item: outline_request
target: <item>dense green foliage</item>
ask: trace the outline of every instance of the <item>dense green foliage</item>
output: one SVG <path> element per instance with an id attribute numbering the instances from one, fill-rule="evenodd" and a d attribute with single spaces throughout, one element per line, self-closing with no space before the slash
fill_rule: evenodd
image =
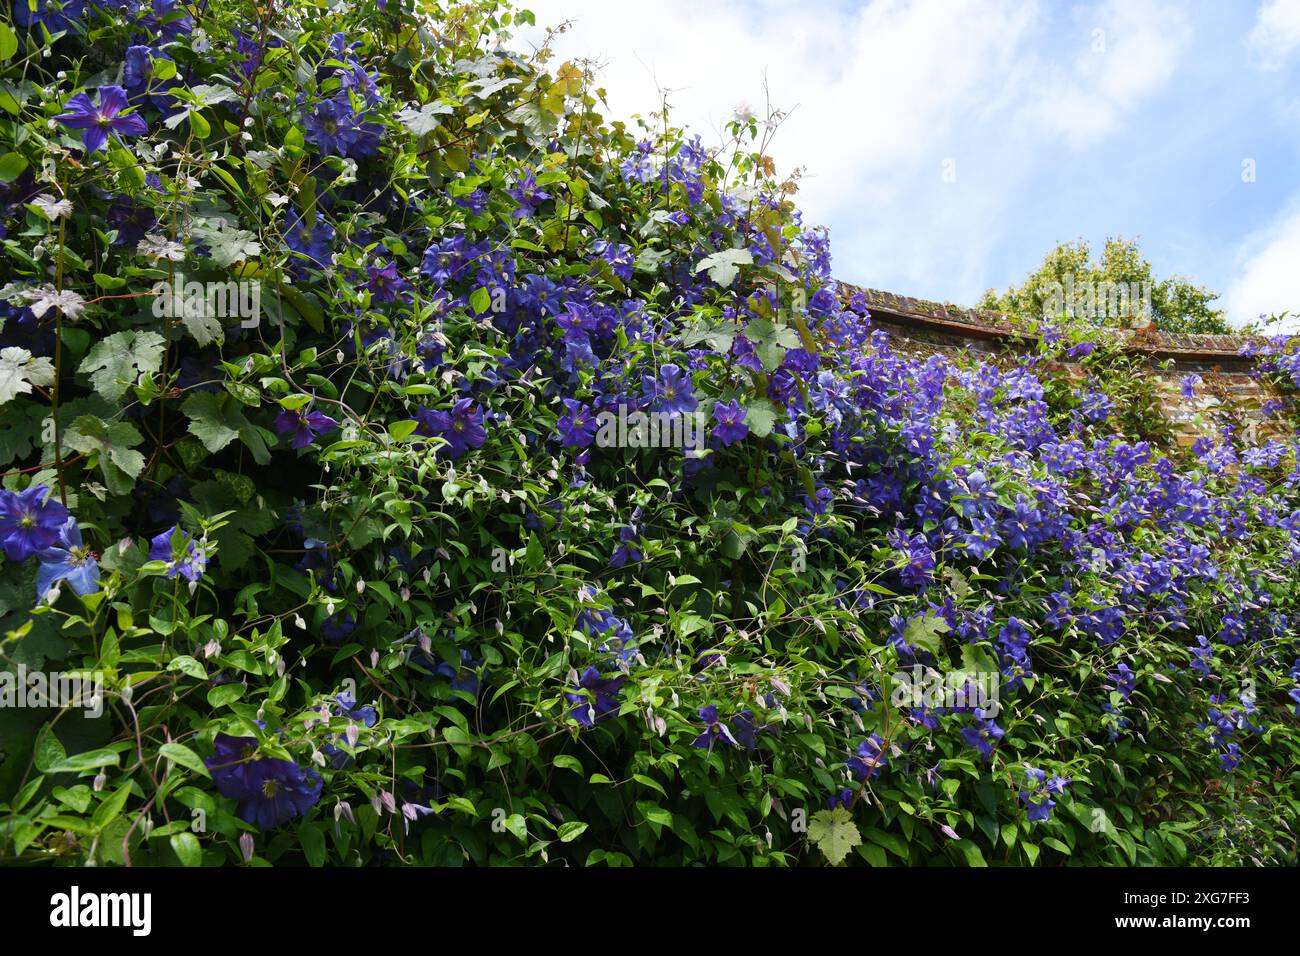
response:
<path id="1" fill-rule="evenodd" d="M 0 30 L 0 217 L 7 283 L 0 358 L 0 661 L 8 671 L 102 675 L 102 715 L 76 703 L 0 708 L 0 857 L 4 862 L 414 864 L 1161 864 L 1295 861 L 1300 504 L 1293 442 L 1249 448 L 1227 431 L 1186 452 L 1163 439 L 1121 355 L 1089 341 L 1088 323 L 1046 324 L 1036 352 L 993 363 L 902 356 L 833 285 L 826 235 L 804 224 L 765 152 L 762 120 L 737 119 L 730 142 L 707 148 L 657 115 L 635 131 L 602 117 L 603 99 L 585 66 L 511 52 L 510 28 L 532 17 L 490 3 L 213 3 L 197 7 L 157 2 L 43 5 Z M 259 282 L 258 314 L 159 308 L 182 274 L 185 282 Z M 700 447 L 654 447 L 595 425 L 621 408 L 704 425 Z M 957 673 L 990 696 L 909 698 L 907 677 Z M 1059 372 L 1064 358 L 1084 362 L 1083 383 Z"/>

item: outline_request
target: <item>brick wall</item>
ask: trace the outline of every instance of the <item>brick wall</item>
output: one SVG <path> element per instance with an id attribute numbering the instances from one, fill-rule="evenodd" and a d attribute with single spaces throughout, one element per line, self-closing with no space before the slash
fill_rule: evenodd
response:
<path id="1" fill-rule="evenodd" d="M 1250 336 L 1172 334 L 1159 332 L 1149 326 L 1133 329 L 1100 330 L 1126 350 L 1144 357 L 1157 384 L 1163 412 L 1180 444 L 1190 445 L 1198 435 L 1215 433 L 1224 424 L 1236 425 L 1249 441 L 1292 434 L 1282 412 L 1267 406 L 1281 397 L 1255 375 L 1255 360 L 1240 355 Z M 916 354 L 981 352 L 990 356 L 1031 348 L 1037 338 L 1009 316 L 997 312 L 946 305 L 840 283 L 845 299 L 860 292 L 865 298 L 874 324 L 889 334 L 897 351 Z M 1190 400 L 1182 396 L 1181 381 L 1192 372 L 1203 379 Z M 1085 374 L 1080 366 L 1066 366 L 1061 370 L 1081 379 Z"/>

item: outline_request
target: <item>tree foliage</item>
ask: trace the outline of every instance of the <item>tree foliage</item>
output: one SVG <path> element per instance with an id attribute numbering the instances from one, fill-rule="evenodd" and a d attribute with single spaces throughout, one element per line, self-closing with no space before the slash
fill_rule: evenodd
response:
<path id="1" fill-rule="evenodd" d="M 1153 322 L 1158 329 L 1171 333 L 1230 334 L 1243 332 L 1230 326 L 1223 310 L 1213 306 L 1219 295 L 1179 275 L 1156 280 L 1150 262 L 1143 256 L 1136 241 L 1122 238 L 1107 238 L 1099 259 L 1094 260 L 1086 240 L 1060 243 L 1045 255 L 1043 262 L 1022 284 L 1011 286 L 1000 294 L 990 288 L 982 299 L 979 307 L 1001 311 L 1028 320 L 1058 320 L 1064 312 L 1105 325 L 1132 325 Z M 1113 291 L 1132 290 L 1132 308 L 1115 309 Z"/>

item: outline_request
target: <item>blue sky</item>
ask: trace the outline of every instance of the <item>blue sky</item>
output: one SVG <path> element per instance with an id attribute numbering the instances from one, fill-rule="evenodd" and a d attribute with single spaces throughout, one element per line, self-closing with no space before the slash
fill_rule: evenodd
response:
<path id="1" fill-rule="evenodd" d="M 807 170 L 798 200 L 808 221 L 829 226 L 839 278 L 918 297 L 973 304 L 985 289 L 1021 280 L 1059 240 L 1084 238 L 1098 250 L 1108 234 L 1138 238 L 1160 277 L 1179 272 L 1219 292 L 1232 320 L 1300 308 L 1300 0 L 1108 0 L 1090 3 L 941 0 L 800 3 L 765 0 L 656 0 L 652 3 L 602 0 L 523 0 L 541 25 L 574 22 L 554 46 L 563 58 L 592 57 L 600 62 L 613 113 L 623 117 L 654 110 L 660 86 L 669 89 L 677 118 L 717 144 L 722 125 L 743 102 L 761 110 L 766 97 L 791 112 L 771 149 L 783 171 L 800 165 Z M 536 43 L 541 31 L 528 30 L 519 40 Z"/>

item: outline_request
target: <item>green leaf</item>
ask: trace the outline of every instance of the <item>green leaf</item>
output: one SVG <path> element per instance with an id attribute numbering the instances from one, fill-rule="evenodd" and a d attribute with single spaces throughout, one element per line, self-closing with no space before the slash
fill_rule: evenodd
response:
<path id="1" fill-rule="evenodd" d="M 391 423 L 388 427 L 389 434 L 397 441 L 401 441 L 409 437 L 415 431 L 418 426 L 418 422 L 414 420 L 399 420 Z"/>
<path id="2" fill-rule="evenodd" d="M 770 372 L 775 370 L 784 362 L 787 350 L 801 347 L 802 343 L 796 330 L 784 325 L 778 325 L 765 318 L 751 318 L 745 329 L 745 336 L 753 345 L 766 370 Z"/>
<path id="3" fill-rule="evenodd" d="M 422 136 L 435 130 L 440 124 L 439 116 L 454 113 L 454 106 L 442 100 L 436 102 L 424 104 L 418 109 L 410 107 L 405 108 L 398 113 L 398 119 L 417 137 Z"/>
<path id="4" fill-rule="evenodd" d="M 202 759 L 192 750 L 184 745 L 176 743 L 167 743 L 159 747 L 160 755 L 204 777 L 210 777 L 210 774 Z"/>
<path id="5" fill-rule="evenodd" d="M 10 183 L 16 180 L 28 166 L 27 160 L 20 154 L 11 151 L 0 156 L 0 183 Z"/>
<path id="6" fill-rule="evenodd" d="M 962 851 L 966 859 L 967 865 L 974 867 L 986 867 L 987 863 L 984 858 L 977 844 L 968 839 L 963 839 L 957 843 L 957 847 Z"/>
<path id="7" fill-rule="evenodd" d="M 164 338 L 156 332 L 123 331 L 113 334 L 95 345 L 80 364 L 79 371 L 89 375 L 94 390 L 109 401 L 117 402 L 141 375 L 152 375 L 161 368 L 166 345 Z"/>
<path id="8" fill-rule="evenodd" d="M 53 364 L 48 357 L 35 357 L 26 349 L 15 347 L 7 347 L 0 351 L 0 404 L 4 404 L 21 394 L 30 394 L 34 386 L 40 387 L 49 386 L 54 382 L 55 372 Z"/>
<path id="9" fill-rule="evenodd" d="M 96 454 L 108 490 L 116 495 L 128 494 L 133 490 L 135 480 L 144 469 L 146 462 L 143 454 L 132 449 L 143 441 L 143 437 L 132 423 L 124 421 L 110 423 L 93 415 L 83 415 L 76 419 L 64 437 L 64 441 L 67 446 L 83 454 Z"/>
<path id="10" fill-rule="evenodd" d="M 110 766 L 114 767 L 118 766 L 120 758 L 117 751 L 106 748 L 102 748 L 68 757 L 49 767 L 48 772 L 52 774 L 69 772 L 74 773 L 79 773 Z"/>
<path id="11" fill-rule="evenodd" d="M 131 785 L 128 783 L 114 792 L 97 807 L 92 819 L 92 824 L 96 830 L 102 830 L 114 819 L 120 814 L 131 792 Z"/>
<path id="12" fill-rule="evenodd" d="M 562 824 L 558 829 L 558 836 L 561 842 L 566 843 L 572 842 L 580 836 L 588 829 L 588 824 L 584 822 L 572 821 Z"/>
<path id="13" fill-rule="evenodd" d="M 998 669 L 996 661 L 989 650 L 974 645 L 964 644 L 961 648 L 961 655 L 962 669 L 967 672 L 983 674 L 997 673 Z"/>
<path id="14" fill-rule="evenodd" d="M 326 858 L 326 847 L 324 833 L 318 825 L 306 823 L 299 827 L 298 834 L 308 864 L 313 867 L 320 867 L 324 865 Z"/>
<path id="15" fill-rule="evenodd" d="M 7 23 L 0 22 L 0 61 L 6 61 L 12 58 L 17 51 L 19 46 L 17 36 Z"/>
<path id="16" fill-rule="evenodd" d="M 925 650 L 933 654 L 937 654 L 941 646 L 941 636 L 949 631 L 949 625 L 936 613 L 932 611 L 912 618 L 908 623 L 904 633 L 904 638 L 907 643 Z"/>
<path id="17" fill-rule="evenodd" d="M 62 744 L 48 724 L 41 729 L 37 738 L 35 749 L 34 762 L 37 770 L 43 773 L 48 773 L 53 768 L 66 760 L 66 753 Z"/>
<path id="18" fill-rule="evenodd" d="M 672 822 L 672 815 L 670 811 L 655 804 L 645 801 L 637 801 L 637 807 L 647 821 L 664 826 L 671 826 Z"/>
<path id="19" fill-rule="evenodd" d="M 177 655 L 167 665 L 167 671 L 180 671 L 197 680 L 205 681 L 209 678 L 207 671 L 203 664 L 190 655 Z"/>
<path id="20" fill-rule="evenodd" d="M 872 828 L 867 831 L 866 836 L 868 840 L 886 849 L 906 863 L 909 858 L 909 852 L 907 842 L 897 835 L 883 830 Z"/>
<path id="21" fill-rule="evenodd" d="M 202 850 L 198 840 L 194 833 L 187 831 L 171 835 L 169 843 L 184 867 L 199 867 L 202 862 Z"/>
<path id="22" fill-rule="evenodd" d="M 567 769 L 580 775 L 584 773 L 581 762 L 573 755 L 562 754 L 555 757 L 553 761 L 554 766 Z"/>
<path id="23" fill-rule="evenodd" d="M 757 399 L 749 404 L 746 410 L 745 422 L 748 426 L 751 434 L 755 437 L 762 438 L 770 435 L 778 419 L 778 414 L 774 405 L 768 399 Z"/>
<path id="24" fill-rule="evenodd" d="M 93 792 L 89 786 L 82 784 L 71 788 L 55 787 L 52 794 L 56 800 L 79 813 L 84 813 L 89 807 L 93 800 Z"/>
<path id="25" fill-rule="evenodd" d="M 250 449 L 257 464 L 267 464 L 270 459 L 270 454 L 260 430 L 250 423 L 241 410 L 240 403 L 227 393 L 218 394 L 203 392 L 195 392 L 183 403 L 182 410 L 190 420 L 189 432 L 199 439 L 209 452 L 216 453 L 238 437 Z"/>
<path id="26" fill-rule="evenodd" d="M 43 423 L 49 414 L 49 408 L 36 403 L 27 402 L 9 405 L 0 411 L 0 466 L 5 466 L 27 455 L 34 449 L 40 446 Z"/>
<path id="27" fill-rule="evenodd" d="M 838 807 L 832 810 L 820 810 L 809 819 L 807 834 L 808 838 L 823 854 L 832 865 L 839 865 L 851 850 L 861 843 L 861 835 L 848 810 L 842 807 Z"/>
<path id="28" fill-rule="evenodd" d="M 480 315 L 486 312 L 490 308 L 491 302 L 491 295 L 488 289 L 484 286 L 480 286 L 471 293 L 469 300 L 470 307 L 475 314 Z"/>
<path id="29" fill-rule="evenodd" d="M 189 123 L 191 131 L 200 139 L 205 139 L 211 134 L 211 127 L 209 123 L 198 110 L 190 110 L 188 114 Z"/>
<path id="30" fill-rule="evenodd" d="M 738 330 L 735 323 L 727 319 L 718 318 L 710 320 L 698 319 L 688 326 L 683 335 L 682 343 L 684 347 L 691 348 L 705 342 L 718 353 L 726 353 L 731 349 Z"/>
<path id="31" fill-rule="evenodd" d="M 228 268 L 236 263 L 256 258 L 263 252 L 256 233 L 235 227 L 226 220 L 219 218 L 199 219 L 191 228 L 192 235 L 199 239 L 208 247 L 210 256 L 217 265 L 223 268 Z M 199 344 L 206 344 L 201 338 Z"/>
<path id="32" fill-rule="evenodd" d="M 503 825 L 507 831 L 511 833 L 521 842 L 526 842 L 527 838 L 527 833 L 526 822 L 521 814 L 515 813 L 508 816 L 503 820 Z"/>
<path id="33" fill-rule="evenodd" d="M 1044 845 L 1050 847 L 1067 856 L 1071 856 L 1072 852 L 1067 845 L 1053 837 L 1045 837 L 1042 841 Z"/>
<path id="34" fill-rule="evenodd" d="M 237 683 L 230 683 L 216 686 L 210 689 L 207 695 L 208 704 L 215 709 L 226 706 L 241 698 L 245 690 L 244 685 Z M 222 555 L 222 561 L 225 562 L 224 549 Z"/>
<path id="35" fill-rule="evenodd" d="M 709 278 L 724 288 L 730 286 L 737 276 L 741 265 L 751 265 L 753 261 L 752 254 L 746 249 L 733 248 L 720 251 L 709 256 L 696 265 L 694 272 L 708 270 Z"/>

